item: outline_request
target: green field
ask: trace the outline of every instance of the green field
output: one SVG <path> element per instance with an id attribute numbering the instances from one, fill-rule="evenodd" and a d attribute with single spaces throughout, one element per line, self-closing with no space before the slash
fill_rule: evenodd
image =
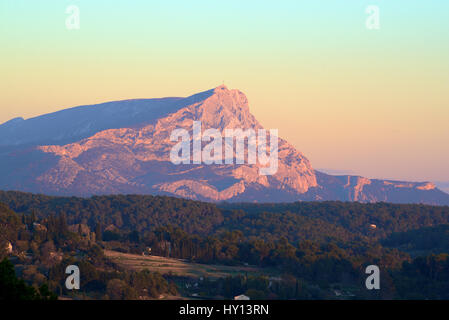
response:
<path id="1" fill-rule="evenodd" d="M 188 262 L 184 260 L 157 256 L 145 256 L 134 254 L 125 253 L 109 250 L 105 250 L 104 253 L 111 260 L 124 268 L 139 271 L 145 269 L 163 274 L 170 274 L 177 276 L 181 276 L 197 278 L 201 277 L 215 279 L 240 274 L 267 274 L 267 270 L 250 266 L 236 266 L 214 265 L 210 265 Z"/>

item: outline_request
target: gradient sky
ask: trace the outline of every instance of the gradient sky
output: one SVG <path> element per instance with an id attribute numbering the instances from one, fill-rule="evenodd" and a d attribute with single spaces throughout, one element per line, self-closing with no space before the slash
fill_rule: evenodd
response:
<path id="1" fill-rule="evenodd" d="M 266 128 L 278 128 L 280 135 L 292 143 L 310 159 L 314 167 L 339 170 L 369 177 L 414 180 L 449 181 L 449 0 L 375 0 L 367 1 L 347 0 L 269 1 L 257 0 L 198 1 L 76 0 L 0 0 L 0 123 L 18 116 L 27 118 L 73 106 L 122 99 L 188 95 L 218 86 L 224 81 L 229 88 L 237 88 L 247 94 L 252 112 Z M 365 28 L 366 8 L 370 3 L 380 7 L 380 31 L 369 30 Z M 80 8 L 81 30 L 66 30 L 66 6 L 74 4 Z"/>

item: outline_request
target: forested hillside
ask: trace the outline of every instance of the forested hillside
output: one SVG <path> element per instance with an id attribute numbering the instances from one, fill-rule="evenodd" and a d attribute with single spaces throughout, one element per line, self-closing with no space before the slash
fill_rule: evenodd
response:
<path id="1" fill-rule="evenodd" d="M 0 201 L 6 204 L 17 213 L 33 214 L 40 218 L 45 218 L 51 215 L 65 214 L 69 224 L 85 223 L 93 229 L 99 222 L 104 226 L 113 225 L 123 231 L 148 231 L 156 227 L 169 225 L 180 228 L 189 233 L 204 235 L 210 235 L 220 230 L 239 229 L 247 236 L 255 233 L 266 238 L 284 236 L 293 241 L 304 239 L 321 239 L 332 238 L 346 240 L 361 238 L 379 239 L 384 238 L 392 233 L 449 223 L 449 207 L 424 205 L 379 203 L 369 204 L 333 201 L 325 202 L 301 202 L 282 204 L 214 204 L 171 197 L 130 195 L 96 196 L 89 198 L 67 197 L 54 197 L 18 192 L 8 192 L 0 191 Z M 369 226 L 376 225 L 375 231 Z"/>
<path id="2" fill-rule="evenodd" d="M 141 254 L 151 247 L 152 254 L 207 264 L 252 265 L 280 277 L 275 287 L 262 274 L 260 280 L 242 275 L 215 281 L 204 281 L 197 290 L 208 296 L 214 292 L 221 298 L 248 291 L 256 297 L 279 299 L 302 298 L 335 298 L 334 291 L 350 292 L 348 296 L 360 298 L 447 298 L 449 279 L 443 274 L 449 267 L 446 224 L 449 224 L 449 207 L 417 205 L 400 205 L 384 203 L 369 204 L 334 202 L 301 202 L 289 204 L 211 204 L 171 197 L 130 195 L 110 196 L 96 196 L 91 198 L 53 197 L 17 192 L 0 192 L 0 202 L 5 203 L 1 216 L 1 234 L 11 241 L 20 276 L 36 286 L 48 283 L 50 289 L 59 294 L 68 294 L 63 287 L 64 265 L 76 262 L 89 272 L 83 283 L 84 294 L 92 298 L 110 297 L 123 298 L 154 297 L 161 293 L 176 294 L 175 284 L 185 283 L 175 277 L 164 277 L 150 272 L 142 274 L 121 269 L 103 256 L 102 249 Z M 382 275 L 383 291 L 369 292 L 364 287 L 364 268 L 370 264 L 377 264 L 383 271 Z M 142 278 L 154 292 L 150 294 L 135 290 L 136 279 Z M 419 290 L 425 282 L 427 290 Z"/>

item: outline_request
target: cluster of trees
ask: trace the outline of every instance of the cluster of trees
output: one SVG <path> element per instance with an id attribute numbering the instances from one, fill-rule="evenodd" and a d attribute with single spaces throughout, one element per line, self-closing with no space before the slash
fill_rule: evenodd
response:
<path id="1" fill-rule="evenodd" d="M 3 203 L 0 203 L 0 257 L 1 261 L 6 256 L 7 252 L 7 248 L 11 241 L 17 239 L 19 232 L 21 228 L 21 223 L 19 217 Z"/>
<path id="2" fill-rule="evenodd" d="M 411 230 L 404 232 L 396 232 L 381 241 L 382 245 L 388 247 L 394 247 L 414 255 L 422 253 L 449 253 L 449 225 L 445 224 L 437 225 L 438 226 L 420 228 L 415 230 Z"/>
<path id="3" fill-rule="evenodd" d="M 69 256 L 60 263 L 54 266 L 49 271 L 49 287 L 60 295 L 81 295 L 85 298 L 99 299 L 126 300 L 157 298 L 161 295 L 177 295 L 177 288 L 173 281 L 169 281 L 157 272 L 151 272 L 147 270 L 137 271 L 131 271 L 125 270 L 116 265 L 104 256 L 102 248 L 97 245 L 93 245 L 88 251 L 83 253 L 81 258 Z M 82 272 L 80 290 L 75 293 L 66 289 L 64 284 L 66 279 L 65 268 L 68 265 L 77 265 Z"/>
<path id="4" fill-rule="evenodd" d="M 146 270 L 138 272 L 124 270 L 107 259 L 88 226 L 82 224 L 69 226 L 65 212 L 58 215 L 51 214 L 41 218 L 33 212 L 29 214 L 17 214 L 0 202 L 0 234 L 1 240 L 0 256 L 3 260 L 0 264 L 0 299 L 18 299 L 31 300 L 56 299 L 57 295 L 104 299 L 138 299 L 157 298 L 162 294 L 176 295 L 177 291 L 176 285 L 158 274 Z M 67 290 L 65 286 L 66 275 L 65 268 L 69 265 L 76 265 L 82 270 L 81 289 L 75 292 Z M 7 244 L 11 245 L 13 252 L 7 252 Z M 7 257 L 12 256 L 14 264 Z M 21 279 L 16 278 L 17 270 Z"/>
<path id="5" fill-rule="evenodd" d="M 393 277 L 395 288 L 397 292 L 397 296 L 403 299 L 436 299 L 449 300 L 449 255 L 445 253 L 436 255 L 432 254 L 427 256 L 419 257 L 415 258 L 412 262 L 405 262 L 400 270 L 393 272 Z"/>
<path id="6" fill-rule="evenodd" d="M 305 282 L 291 275 L 286 274 L 276 278 L 263 275 L 239 275 L 222 278 L 214 281 L 206 278 L 204 281 L 200 281 L 197 290 L 201 296 L 215 298 L 222 297 L 226 299 L 233 299 L 236 295 L 244 294 L 254 300 L 266 299 L 271 300 L 279 299 L 283 300 L 292 299 L 315 299 L 324 298 L 323 293 L 318 289 L 313 287 L 309 287 Z"/>
<path id="7" fill-rule="evenodd" d="M 51 292 L 46 284 L 44 284 L 37 290 L 32 286 L 26 284 L 24 280 L 17 278 L 14 268 L 14 265 L 5 257 L 0 263 L 0 300 L 54 300 L 58 298 L 53 292 Z"/>

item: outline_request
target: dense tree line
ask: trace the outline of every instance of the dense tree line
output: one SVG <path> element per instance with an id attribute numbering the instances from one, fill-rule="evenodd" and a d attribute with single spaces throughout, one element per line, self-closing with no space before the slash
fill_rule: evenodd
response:
<path id="1" fill-rule="evenodd" d="M 221 208 L 234 211 L 240 210 L 239 220 L 248 219 L 254 225 L 262 225 L 265 229 L 269 224 L 266 219 L 282 221 L 286 221 L 287 227 L 301 221 L 291 222 L 294 216 L 305 217 L 333 226 L 341 227 L 349 233 L 339 235 L 339 229 L 335 230 L 323 228 L 326 236 L 342 237 L 344 241 L 358 237 L 368 237 L 372 239 L 382 239 L 394 232 L 402 232 L 423 227 L 449 223 L 449 206 L 434 206 L 419 204 L 363 203 L 354 202 L 326 201 L 322 202 L 303 202 L 272 204 L 220 204 Z M 231 219 L 228 223 L 233 226 L 236 219 Z M 377 226 L 374 230 L 370 228 L 371 224 Z M 294 238 L 295 234 L 291 233 L 289 237 Z M 317 236 L 314 231 L 312 236 Z M 278 217 L 279 213 L 283 217 Z M 320 231 L 319 227 L 316 231 Z"/>
<path id="2" fill-rule="evenodd" d="M 152 230 L 157 227 L 169 225 L 180 228 L 189 233 L 205 236 L 228 230 L 241 230 L 245 237 L 256 236 L 269 240 L 285 237 L 290 241 L 306 240 L 323 241 L 335 240 L 344 242 L 351 241 L 377 241 L 385 238 L 394 232 L 403 232 L 423 227 L 449 223 L 449 207 L 412 204 L 399 204 L 381 203 L 365 204 L 354 202 L 327 201 L 323 202 L 301 202 L 281 204 L 214 204 L 169 197 L 142 195 L 128 195 L 96 196 L 89 198 L 65 197 L 55 197 L 19 192 L 11 192 L 0 191 L 0 202 L 5 202 L 14 212 L 30 215 L 34 214 L 38 218 L 46 218 L 50 215 L 58 216 L 62 214 L 66 215 L 68 224 L 86 224 L 93 230 L 100 224 L 104 229 L 113 226 L 124 232 L 136 231 L 140 233 Z M 374 224 L 376 229 L 371 228 Z"/>
<path id="3" fill-rule="evenodd" d="M 286 274 L 278 278 L 274 279 L 266 276 L 239 275 L 222 278 L 215 281 L 207 279 L 200 281 L 197 291 L 204 296 L 215 298 L 216 297 L 222 297 L 228 299 L 233 299 L 236 295 L 244 294 L 254 300 L 267 299 L 273 300 L 276 299 L 316 299 L 325 298 L 322 292 L 312 287 L 310 287 L 303 281 L 290 275 Z"/>
<path id="4" fill-rule="evenodd" d="M 177 198 L 158 196 L 120 195 L 108 196 L 96 196 L 89 198 L 65 197 L 55 197 L 19 192 L 8 192 L 0 191 L 0 201 L 6 204 L 15 212 L 30 215 L 34 214 L 38 218 L 42 219 L 52 215 L 58 216 L 62 214 L 66 215 L 68 224 L 85 224 L 94 229 L 99 223 L 106 228 L 112 225 L 122 230 L 135 230 L 142 232 L 158 226 L 170 225 L 179 226 L 189 233 L 206 234 L 212 232 L 215 226 L 220 225 L 223 220 L 222 212 L 213 204 L 205 203 Z"/>

